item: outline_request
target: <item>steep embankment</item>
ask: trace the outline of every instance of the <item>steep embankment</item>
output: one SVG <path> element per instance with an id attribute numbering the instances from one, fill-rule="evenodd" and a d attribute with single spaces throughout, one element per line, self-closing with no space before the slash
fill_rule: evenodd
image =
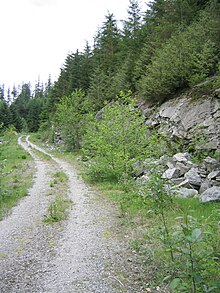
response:
<path id="1" fill-rule="evenodd" d="M 204 94 L 204 88 L 198 86 L 188 91 L 187 91 L 179 97 L 168 101 L 159 106 L 150 107 L 147 103 L 142 105 L 143 112 L 146 117 L 146 124 L 151 128 L 157 127 L 170 141 L 180 141 L 180 145 L 190 146 L 196 149 L 215 150 L 220 150 L 220 89 Z"/>

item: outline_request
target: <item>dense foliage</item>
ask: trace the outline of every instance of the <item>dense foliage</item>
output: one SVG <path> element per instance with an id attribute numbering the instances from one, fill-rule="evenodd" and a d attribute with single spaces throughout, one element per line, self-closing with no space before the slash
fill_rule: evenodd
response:
<path id="1" fill-rule="evenodd" d="M 89 124 L 86 128 L 83 144 L 84 157 L 91 159 L 89 169 L 90 176 L 95 179 L 101 180 L 105 179 L 118 180 L 122 177 L 132 173 L 132 166 L 136 160 L 144 157 L 144 148 L 147 142 L 146 135 L 146 128 L 143 124 L 144 118 L 135 108 L 135 100 L 131 98 L 129 93 L 126 95 L 122 92 L 121 95 L 113 102 L 106 105 L 96 116 L 91 118 Z"/>

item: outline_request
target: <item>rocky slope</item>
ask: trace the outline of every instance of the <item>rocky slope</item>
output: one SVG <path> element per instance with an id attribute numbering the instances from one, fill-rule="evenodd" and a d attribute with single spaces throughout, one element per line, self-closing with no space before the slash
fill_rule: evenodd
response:
<path id="1" fill-rule="evenodd" d="M 220 151 L 220 89 L 208 92 L 209 94 L 202 95 L 198 94 L 195 89 L 186 92 L 176 99 L 172 99 L 158 106 L 151 106 L 147 103 L 143 103 L 141 106 L 143 113 L 146 117 L 146 124 L 151 128 L 155 128 L 155 127 L 171 140 L 179 140 L 186 145 L 192 144 L 198 149 L 216 150 Z"/>
<path id="2" fill-rule="evenodd" d="M 156 129 L 164 135 L 173 144 L 178 143 L 185 152 L 177 154 L 172 157 L 163 156 L 160 160 L 153 162 L 160 167 L 162 177 L 166 179 L 173 191 L 177 194 L 184 197 L 195 196 L 200 197 L 201 202 L 220 200 L 220 89 L 209 91 L 202 95 L 200 93 L 205 91 L 202 84 L 186 92 L 179 97 L 168 101 L 160 105 L 156 105 L 152 106 L 147 103 L 143 103 L 139 106 L 146 118 L 146 125 L 151 129 Z M 139 181 L 148 181 L 149 171 L 149 161 L 147 160 L 136 164 L 136 175 Z M 188 151 L 199 152 L 197 151 L 210 152 L 214 157 L 207 156 L 200 164 L 196 164 L 191 161 L 191 157 Z"/>

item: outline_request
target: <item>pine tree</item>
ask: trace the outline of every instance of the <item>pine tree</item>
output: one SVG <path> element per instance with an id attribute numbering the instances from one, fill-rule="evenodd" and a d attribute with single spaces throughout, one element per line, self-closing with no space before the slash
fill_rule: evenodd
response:
<path id="1" fill-rule="evenodd" d="M 21 92 L 18 96 L 16 100 L 11 104 L 13 105 L 12 107 L 14 115 L 14 119 L 18 121 L 14 123 L 17 124 L 19 129 L 17 130 L 21 130 L 20 127 L 20 118 L 24 118 L 23 119 L 26 124 L 29 108 L 29 103 L 31 99 L 31 85 L 28 83 L 26 83 L 22 85 Z M 17 116 L 17 115 L 20 117 L 19 119 Z"/>
<path id="2" fill-rule="evenodd" d="M 83 54 L 81 69 L 81 89 L 86 93 L 87 93 L 89 88 L 92 74 L 94 70 L 94 67 L 93 54 L 88 42 L 86 42 L 86 43 Z"/>
<path id="3" fill-rule="evenodd" d="M 91 77 L 91 81 L 89 89 L 87 95 L 87 97 L 91 106 L 94 110 L 98 110 L 102 107 L 103 107 L 105 100 L 109 100 L 114 97 L 113 96 L 111 92 L 109 92 L 111 78 L 106 74 L 102 68 L 98 66 L 94 71 L 94 72 Z"/>
<path id="4" fill-rule="evenodd" d="M 4 96 L 4 84 L 0 86 L 0 100 L 2 100 L 3 101 L 5 97 Z"/>
<path id="5" fill-rule="evenodd" d="M 124 26 L 122 32 L 122 36 L 121 49 L 120 54 L 122 61 L 119 72 L 120 76 L 125 75 L 126 76 L 125 83 L 129 85 L 129 87 L 133 92 L 135 91 L 134 74 L 134 69 L 136 60 L 140 53 L 143 43 L 141 32 L 142 17 L 139 6 L 138 1 L 134 0 L 130 0 L 130 5 L 128 9 L 128 18 L 124 22 Z M 126 88 L 120 90 L 126 90 Z"/>
<path id="6" fill-rule="evenodd" d="M 0 125 L 3 125 L 3 127 L 8 127 L 11 123 L 11 113 L 6 102 L 4 100 L 0 99 Z"/>
<path id="7" fill-rule="evenodd" d="M 96 41 L 94 49 L 95 61 L 97 65 L 97 66 L 101 66 L 104 71 L 108 74 L 114 72 L 115 69 L 118 61 L 117 59 L 117 55 L 119 48 L 119 31 L 117 26 L 117 22 L 113 14 L 109 13 L 107 14 L 105 18 L 106 19 L 98 33 L 96 37 Z"/>
<path id="8" fill-rule="evenodd" d="M 12 99 L 12 103 L 17 97 L 18 93 L 18 91 L 15 85 L 14 84 L 13 89 L 11 93 L 13 97 Z"/>
<path id="9" fill-rule="evenodd" d="M 123 44 L 125 47 L 126 52 L 130 52 L 133 54 L 138 51 L 141 46 L 141 39 L 140 32 L 142 21 L 142 17 L 139 6 L 138 1 L 134 0 L 130 0 L 130 5 L 128 11 L 128 16 L 127 20 L 124 21 L 124 25 L 122 34 L 123 36 Z"/>

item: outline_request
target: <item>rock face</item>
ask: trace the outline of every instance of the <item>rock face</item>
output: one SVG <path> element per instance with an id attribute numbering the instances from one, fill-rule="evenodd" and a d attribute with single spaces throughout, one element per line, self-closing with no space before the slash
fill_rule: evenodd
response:
<path id="1" fill-rule="evenodd" d="M 199 149 L 217 150 L 220 149 L 220 101 L 219 96 L 217 96 L 214 91 L 210 97 L 204 96 L 199 99 L 193 99 L 193 94 L 188 93 L 178 98 L 164 102 L 161 106 L 152 108 L 146 105 L 142 105 L 143 112 L 146 117 L 146 124 L 151 128 L 157 126 L 162 134 L 172 140 L 178 138 L 187 143 L 192 142 Z"/>
<path id="2" fill-rule="evenodd" d="M 139 106 L 146 118 L 146 124 L 150 129 L 157 127 L 157 130 L 163 134 L 170 142 L 181 141 L 182 147 L 191 145 L 195 150 L 206 150 L 213 151 L 213 153 L 220 154 L 220 88 L 208 94 L 196 98 L 195 93 L 195 88 L 189 91 L 178 98 L 165 102 L 161 105 L 155 106 L 144 104 Z M 163 168 L 159 167 L 159 173 L 162 168 L 161 176 L 171 185 L 171 188 L 178 196 L 187 197 L 197 196 L 203 202 L 220 200 L 220 162 L 210 157 L 206 157 L 202 164 L 196 165 L 190 160 L 190 153 L 177 153 L 171 158 L 167 158 L 163 155 L 163 164 L 161 160 L 155 162 L 155 166 L 162 163 Z M 144 162 L 139 172 L 139 182 L 141 182 L 141 176 L 149 173 L 147 162 Z"/>

